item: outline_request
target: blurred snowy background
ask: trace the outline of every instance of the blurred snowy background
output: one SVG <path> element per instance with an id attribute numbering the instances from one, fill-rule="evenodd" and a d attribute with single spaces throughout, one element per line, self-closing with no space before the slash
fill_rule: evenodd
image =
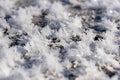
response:
<path id="1" fill-rule="evenodd" d="M 120 80 L 120 0 L 0 0 L 0 80 Z"/>

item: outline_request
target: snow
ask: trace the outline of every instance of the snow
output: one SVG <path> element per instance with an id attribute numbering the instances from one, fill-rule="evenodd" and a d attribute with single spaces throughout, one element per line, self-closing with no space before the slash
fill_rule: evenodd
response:
<path id="1" fill-rule="evenodd" d="M 63 0 L 0 0 L 0 80 L 120 80 L 120 0 Z"/>

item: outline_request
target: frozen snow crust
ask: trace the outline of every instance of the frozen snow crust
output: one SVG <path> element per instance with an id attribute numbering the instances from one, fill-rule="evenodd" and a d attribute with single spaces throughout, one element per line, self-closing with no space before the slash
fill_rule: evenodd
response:
<path id="1" fill-rule="evenodd" d="M 0 0 L 0 80 L 120 80 L 120 0 Z"/>

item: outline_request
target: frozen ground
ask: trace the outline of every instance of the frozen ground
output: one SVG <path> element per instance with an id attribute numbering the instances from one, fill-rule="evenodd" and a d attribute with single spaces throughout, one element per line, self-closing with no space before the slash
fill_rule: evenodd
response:
<path id="1" fill-rule="evenodd" d="M 0 0 L 0 80 L 120 80 L 120 0 Z"/>

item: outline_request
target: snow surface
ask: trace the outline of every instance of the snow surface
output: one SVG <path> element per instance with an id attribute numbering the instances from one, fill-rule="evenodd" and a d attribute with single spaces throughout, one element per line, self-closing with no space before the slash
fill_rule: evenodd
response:
<path id="1" fill-rule="evenodd" d="M 120 80 L 120 0 L 0 0 L 0 80 Z"/>

